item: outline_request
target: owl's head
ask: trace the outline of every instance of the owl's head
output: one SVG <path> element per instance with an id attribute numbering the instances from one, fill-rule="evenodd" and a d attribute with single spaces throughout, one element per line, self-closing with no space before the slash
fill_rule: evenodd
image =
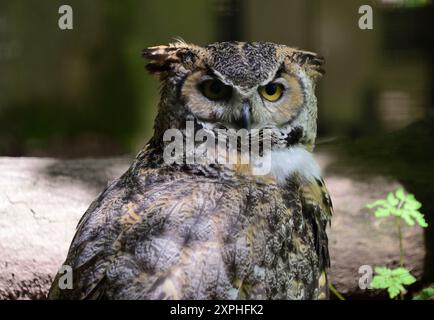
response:
<path id="1" fill-rule="evenodd" d="M 182 42 L 178 42 L 173 44 L 148 48 L 143 51 L 143 56 L 149 60 L 147 68 L 151 73 L 159 75 L 162 82 L 162 95 L 155 126 L 156 134 L 168 128 L 182 128 L 186 120 L 193 120 L 201 126 L 210 129 L 216 128 L 239 129 L 271 129 L 274 133 L 276 143 L 300 143 L 311 149 L 315 141 L 317 110 L 315 92 L 315 83 L 323 73 L 322 67 L 323 59 L 314 53 L 268 42 L 226 42 L 216 43 L 203 47 Z"/>

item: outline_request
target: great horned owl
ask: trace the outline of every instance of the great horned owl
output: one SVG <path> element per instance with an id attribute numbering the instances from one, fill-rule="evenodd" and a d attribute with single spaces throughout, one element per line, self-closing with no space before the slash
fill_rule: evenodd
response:
<path id="1" fill-rule="evenodd" d="M 332 214 L 332 205 L 318 167 L 311 154 L 316 136 L 317 105 L 314 91 L 316 82 L 322 74 L 323 59 L 314 53 L 272 43 L 222 42 L 203 47 L 182 42 L 145 49 L 142 54 L 149 60 L 147 67 L 150 73 L 159 75 L 162 85 L 159 111 L 155 121 L 155 134 L 124 175 L 111 183 L 91 205 L 80 221 L 65 262 L 73 271 L 73 289 L 59 288 L 60 274 L 55 278 L 49 294 L 50 299 L 317 299 L 328 298 L 326 272 L 330 262 L 326 229 Z M 164 155 L 168 142 L 163 138 L 168 129 L 178 129 L 185 141 L 187 120 L 194 123 L 194 127 L 213 134 L 222 129 L 271 130 L 271 168 L 268 174 L 252 174 L 253 164 L 166 163 Z M 204 141 L 196 141 L 194 147 L 199 148 Z"/>

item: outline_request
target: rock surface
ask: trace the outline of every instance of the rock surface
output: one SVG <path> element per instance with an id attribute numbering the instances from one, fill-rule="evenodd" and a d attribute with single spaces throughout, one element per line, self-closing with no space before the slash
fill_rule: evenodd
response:
<path id="1" fill-rule="evenodd" d="M 41 158 L 0 158 L 0 252 L 0 299 L 44 299 L 53 277 L 65 258 L 78 221 L 92 201 L 102 190 L 108 181 L 122 174 L 128 167 L 131 159 L 123 158 L 61 160 Z M 382 297 L 380 292 L 373 290 L 363 290 L 359 288 L 359 268 L 364 265 L 373 266 L 388 264 L 396 266 L 399 256 L 397 237 L 392 221 L 375 219 L 365 205 L 395 189 L 399 186 L 398 182 L 382 176 L 363 177 L 347 167 L 329 172 L 325 169 L 325 177 L 334 205 L 335 213 L 329 233 L 332 264 L 330 275 L 331 281 L 343 295 L 351 298 Z M 404 228 L 405 248 L 407 255 L 408 266 L 417 278 L 422 276 L 425 251 L 423 231 L 419 228 Z M 333 158 L 323 152 L 316 156 L 321 166 L 326 168 Z"/>

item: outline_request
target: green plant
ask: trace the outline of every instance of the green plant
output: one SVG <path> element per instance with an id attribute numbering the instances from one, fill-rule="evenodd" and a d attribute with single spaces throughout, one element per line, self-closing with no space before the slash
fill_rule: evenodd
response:
<path id="1" fill-rule="evenodd" d="M 424 289 L 418 294 L 413 297 L 413 300 L 425 300 L 434 299 L 434 285 L 433 287 L 429 287 Z"/>
<path id="2" fill-rule="evenodd" d="M 384 267 L 376 267 L 375 271 L 377 274 L 373 279 L 371 283 L 372 287 L 378 289 L 387 289 L 389 294 L 390 298 L 394 298 L 400 294 L 406 292 L 404 285 L 409 285 L 415 282 L 416 278 L 410 274 L 409 270 L 405 268 L 401 267 L 395 269 L 391 269 Z"/>
<path id="3" fill-rule="evenodd" d="M 328 286 L 330 291 L 340 300 L 346 300 L 339 292 L 334 286 L 330 281 Z"/>
<path id="4" fill-rule="evenodd" d="M 423 214 L 418 210 L 423 206 L 420 202 L 416 200 L 415 196 L 410 193 L 406 193 L 403 188 L 399 188 L 396 192 L 390 192 L 385 199 L 381 199 L 367 205 L 368 208 L 375 209 L 375 215 L 377 218 L 394 217 L 399 240 L 400 265 L 397 269 L 392 269 L 385 267 L 375 267 L 376 274 L 373 278 L 371 284 L 372 288 L 377 289 L 387 289 L 390 299 L 396 298 L 399 294 L 402 300 L 406 291 L 405 286 L 414 283 L 416 279 L 405 266 L 402 230 L 401 223 L 403 220 L 407 225 L 412 226 L 418 225 L 424 228 L 428 226 Z"/>

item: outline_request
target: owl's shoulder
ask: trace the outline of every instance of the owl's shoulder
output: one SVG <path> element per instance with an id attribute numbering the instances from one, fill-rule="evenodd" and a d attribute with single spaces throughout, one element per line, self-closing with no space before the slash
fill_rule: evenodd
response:
<path id="1" fill-rule="evenodd" d="M 78 299 L 103 297 L 108 294 L 107 290 L 113 289 L 113 284 L 122 281 L 122 273 L 128 272 L 135 275 L 144 274 L 143 269 L 152 271 L 146 278 L 152 279 L 152 274 L 163 273 L 169 264 L 167 259 L 157 259 L 152 250 L 161 250 L 160 255 L 180 255 L 176 251 L 189 241 L 207 243 L 216 237 L 214 225 L 223 226 L 226 215 L 236 217 L 249 189 L 242 183 L 235 184 L 181 170 L 169 170 L 158 168 L 132 166 L 124 175 L 110 184 L 91 205 L 80 220 L 65 263 L 73 269 L 74 290 L 60 290 L 58 286 L 59 274 L 56 278 L 50 291 L 49 298 L 69 298 Z M 128 284 L 124 283 L 121 287 L 128 289 Z M 226 233 L 233 231 L 228 229 Z"/>

